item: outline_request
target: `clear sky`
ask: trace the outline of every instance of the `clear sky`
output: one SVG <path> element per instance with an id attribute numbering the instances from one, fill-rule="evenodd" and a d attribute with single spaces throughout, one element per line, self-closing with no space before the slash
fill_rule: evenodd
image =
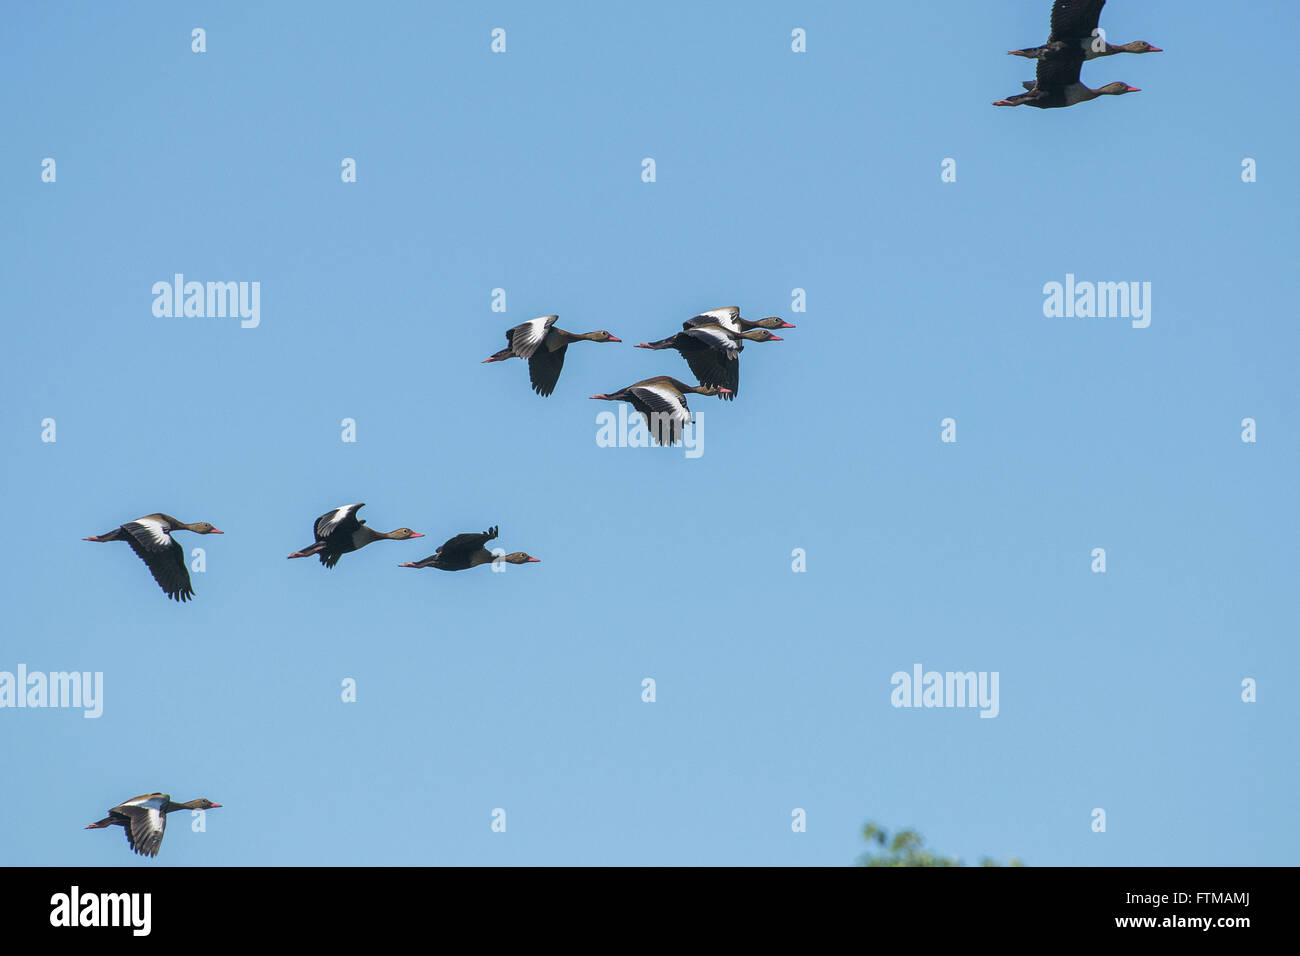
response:
<path id="1" fill-rule="evenodd" d="M 918 828 L 939 852 L 1050 864 L 1283 864 L 1297 861 L 1297 620 L 1296 211 L 1293 63 L 1248 41 L 1300 32 L 1294 3 L 1111 0 L 1102 21 L 1114 42 L 1145 38 L 1167 52 L 1089 62 L 1085 82 L 1127 81 L 1143 92 L 1054 111 L 992 108 L 1034 70 L 1004 51 L 1046 39 L 1049 2 L 397 4 L 28 4 L 11 11 L 0 42 L 6 130 L 0 141 L 5 352 L 0 409 L 10 532 L 0 563 L 5 602 L 0 671 L 103 671 L 104 712 L 0 709 L 2 862 L 29 864 L 852 864 L 865 821 Z M 782 342 L 746 348 L 738 401 L 691 400 L 705 420 L 702 451 L 598 447 L 594 395 L 658 373 L 690 378 L 676 353 L 635 350 L 700 310 L 729 304 L 795 322 Z M 217 525 L 225 536 L 177 536 L 207 554 L 190 604 L 168 602 L 128 547 L 80 540 L 156 510 Z M 553 397 L 534 396 L 522 361 L 482 366 L 510 325 L 550 312 L 570 331 L 611 330 L 624 344 L 575 344 Z M 156 862 L 131 856 L 120 833 L 82 830 L 119 800 L 152 790 L 219 801 L 201 834 L 176 817 Z M 318 514 L 356 500 L 374 528 L 414 527 L 424 540 L 374 544 L 329 570 L 284 556 L 308 543 Z M 924 670 L 998 672 L 999 710 L 891 707 L 892 674 Z M 1077 281 L 1151 283 L 1151 320 L 1045 317 L 1044 285 Z M 260 320 L 155 317 L 153 283 L 260 282 Z M 542 558 L 504 573 L 398 569 L 454 534 L 497 524 L 502 547 Z"/>

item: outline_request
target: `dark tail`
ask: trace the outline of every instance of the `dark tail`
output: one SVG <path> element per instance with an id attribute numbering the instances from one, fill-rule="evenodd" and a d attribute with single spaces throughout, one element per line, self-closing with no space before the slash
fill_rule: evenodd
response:
<path id="1" fill-rule="evenodd" d="M 643 348 L 655 350 L 659 350 L 676 347 L 676 335 L 658 341 L 641 343 L 636 346 L 638 348 Z"/>

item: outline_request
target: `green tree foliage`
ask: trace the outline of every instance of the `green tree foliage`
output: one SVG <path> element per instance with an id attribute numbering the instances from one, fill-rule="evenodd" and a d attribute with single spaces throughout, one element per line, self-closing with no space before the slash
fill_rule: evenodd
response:
<path id="1" fill-rule="evenodd" d="M 862 866 L 950 867 L 964 865 L 959 858 L 939 856 L 924 847 L 924 839 L 917 831 L 910 829 L 898 830 L 891 838 L 885 829 L 874 823 L 868 823 L 862 832 L 865 842 L 876 845 L 857 861 Z M 995 860 L 985 857 L 980 860 L 979 866 L 994 867 L 1004 865 Z M 1024 865 L 1013 857 L 1006 865 L 1019 866 Z"/>

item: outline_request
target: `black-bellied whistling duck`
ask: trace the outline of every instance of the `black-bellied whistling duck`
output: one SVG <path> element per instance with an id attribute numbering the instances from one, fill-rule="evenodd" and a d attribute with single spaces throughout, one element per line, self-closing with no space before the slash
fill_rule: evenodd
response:
<path id="1" fill-rule="evenodd" d="M 579 341 L 610 342 L 622 342 L 605 329 L 578 335 L 553 326 L 559 316 L 551 315 L 535 318 L 506 330 L 508 346 L 482 361 L 486 363 L 501 361 L 514 357 L 528 360 L 530 378 L 534 391 L 544 397 L 551 395 L 561 373 L 568 344 Z"/>
<path id="2" fill-rule="evenodd" d="M 485 547 L 487 542 L 496 538 L 498 534 L 498 527 L 494 526 L 482 533 L 466 533 L 457 535 L 449 539 L 432 555 L 419 561 L 402 563 L 399 567 L 422 568 L 435 568 L 448 571 L 464 570 L 493 562 L 498 557 Z M 501 556 L 501 560 L 509 564 L 539 563 L 540 559 L 533 557 L 525 552 L 515 552 Z"/>
<path id="3" fill-rule="evenodd" d="M 727 389 L 714 384 L 690 386 L 670 376 L 659 376 L 637 382 L 611 393 L 593 394 L 592 399 L 629 402 L 645 420 L 653 441 L 664 446 L 675 445 L 681 438 L 683 429 L 692 422 L 691 414 L 685 398 L 685 394 L 698 394 L 710 397 L 726 393 Z"/>
<path id="4" fill-rule="evenodd" d="M 1014 106 L 1027 105 L 1044 109 L 1068 107 L 1106 95 L 1120 95 L 1141 91 L 1123 82 L 1115 82 L 1094 90 L 1083 85 L 1079 80 L 1083 58 L 1082 52 L 1072 48 L 1062 48 L 1049 51 L 1037 61 L 1037 81 L 1022 83 L 1028 92 L 1011 96 L 994 102 L 995 106 Z"/>
<path id="5" fill-rule="evenodd" d="M 1103 50 L 1094 50 L 1092 39 L 1079 40 L 1079 45 L 1084 48 L 1084 60 L 1089 60 L 1124 53 L 1139 54 L 1159 52 L 1165 52 L 1160 48 L 1156 47 L 1146 41 L 1133 41 L 1129 43 L 1118 45 L 1111 44 L 1107 41 Z M 1035 59 L 1041 58 L 1053 47 L 1050 43 L 1042 46 L 1020 50 L 1008 51 L 1010 55 L 1015 55 Z"/>
<path id="6" fill-rule="evenodd" d="M 1053 6 L 1051 21 L 1051 34 L 1047 44 L 1031 48 L 1008 51 L 1012 55 L 1038 59 L 1050 53 L 1053 48 L 1077 47 L 1085 60 L 1125 53 L 1140 54 L 1164 51 L 1145 41 L 1138 41 L 1117 45 L 1103 41 L 1100 45 L 1095 42 L 1094 33 L 1098 30 L 1100 16 L 1106 0 L 1056 0 Z"/>
<path id="7" fill-rule="evenodd" d="M 717 385 L 724 400 L 732 400 L 738 394 L 739 372 L 739 356 L 745 341 L 763 342 L 783 340 L 766 329 L 752 329 L 739 333 L 731 332 L 719 325 L 706 324 L 688 328 L 660 341 L 639 343 L 636 347 L 655 350 L 674 349 L 680 353 L 697 379 L 704 385 Z"/>
<path id="8" fill-rule="evenodd" d="M 314 524 L 315 542 L 310 546 L 290 554 L 289 559 L 319 555 L 320 562 L 327 568 L 333 568 L 343 554 L 350 553 L 378 540 L 405 540 L 425 536 L 405 527 L 387 533 L 377 532 L 365 525 L 365 519 L 357 519 L 356 514 L 365 503 L 356 503 L 340 507 L 319 517 Z"/>
<path id="9" fill-rule="evenodd" d="M 759 328 L 766 329 L 786 329 L 796 327 L 778 317 L 769 317 L 754 321 L 741 317 L 739 308 L 733 306 L 706 311 L 683 322 L 683 330 L 710 325 L 717 325 L 730 332 L 739 333 Z"/>
<path id="10" fill-rule="evenodd" d="M 86 829 L 106 828 L 115 825 L 123 826 L 130 850 L 142 856 L 157 857 L 166 828 L 166 814 L 180 810 L 208 810 L 222 806 L 203 797 L 184 803 L 172 803 L 169 794 L 151 793 L 132 798 L 110 809 L 104 819 L 88 825 Z"/>
<path id="11" fill-rule="evenodd" d="M 223 533 L 207 522 L 188 524 L 162 513 L 155 513 L 127 523 L 105 534 L 88 537 L 82 540 L 98 542 L 126 541 L 148 567 L 153 577 L 168 597 L 179 602 L 189 601 L 194 595 L 182 545 L 171 536 L 174 531 L 185 530 L 200 534 Z"/>

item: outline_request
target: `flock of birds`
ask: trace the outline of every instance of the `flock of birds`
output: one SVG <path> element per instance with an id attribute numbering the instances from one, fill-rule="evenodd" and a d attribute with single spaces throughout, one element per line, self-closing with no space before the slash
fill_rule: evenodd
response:
<path id="1" fill-rule="evenodd" d="M 739 393 L 739 356 L 746 342 L 782 341 L 772 330 L 795 327 L 778 317 L 747 321 L 735 306 L 706 311 L 684 322 L 681 331 L 658 341 L 640 343 L 637 348 L 678 351 L 700 384 L 691 386 L 669 375 L 648 378 L 591 399 L 628 402 L 645 420 L 654 443 L 675 445 L 692 418 L 685 397 L 690 393 L 732 401 Z M 996 101 L 997 106 L 1067 107 L 1105 95 L 1119 95 L 1139 90 L 1121 81 L 1093 90 L 1080 83 L 1081 68 L 1084 61 L 1117 54 L 1163 52 L 1144 40 L 1114 46 L 1097 36 L 1104 0 L 1054 0 L 1048 43 L 1009 53 L 1037 61 L 1037 80 L 1023 84 L 1027 92 Z M 203 535 L 223 533 L 208 522 L 184 523 L 164 513 L 154 513 L 85 540 L 99 542 L 125 541 L 143 561 L 166 596 L 178 602 L 188 601 L 194 596 L 183 549 L 172 535 L 180 529 Z M 556 314 L 532 319 L 506 330 L 507 346 L 484 360 L 486 364 L 518 357 L 528 362 L 531 385 L 538 396 L 551 396 L 559 380 L 568 346 L 576 341 L 622 342 L 606 330 L 577 334 L 558 328 Z M 177 810 L 206 810 L 222 806 L 205 798 L 174 804 L 167 793 L 149 793 L 121 802 L 87 830 L 122 825 L 131 851 L 150 857 L 158 855 L 166 824 L 166 815 Z M 316 556 L 324 567 L 333 568 L 343 556 L 380 540 L 407 540 L 425 536 L 405 527 L 378 533 L 356 516 L 364 502 L 335 508 L 315 520 L 313 544 L 287 556 L 292 559 Z M 447 540 L 432 556 L 399 567 L 459 571 L 500 560 L 514 565 L 540 561 L 523 551 L 497 555 L 486 546 L 499 535 L 495 525 L 482 533 L 461 533 Z"/>
<path id="2" fill-rule="evenodd" d="M 1068 107 L 1106 95 L 1121 95 L 1141 90 L 1124 82 L 1114 82 L 1097 89 L 1090 89 L 1081 82 L 1081 68 L 1085 61 L 1122 53 L 1144 54 L 1163 51 L 1144 40 L 1114 46 L 1097 35 L 1101 12 L 1107 0 L 1055 0 L 1051 18 L 1051 32 L 1046 45 L 1010 51 L 1010 54 L 1037 60 L 1036 80 L 1023 82 L 1026 92 L 995 101 L 993 105 L 1010 107 L 1025 105 L 1046 109 Z"/>
<path id="3" fill-rule="evenodd" d="M 167 597 L 182 603 L 192 599 L 194 594 L 183 547 L 172 535 L 181 530 L 202 534 L 224 534 L 208 522 L 186 523 L 164 513 L 155 513 L 126 523 L 107 533 L 82 539 L 97 542 L 125 541 L 144 562 Z M 314 543 L 287 556 L 291 559 L 317 556 L 324 567 L 333 568 L 342 556 L 380 540 L 408 540 L 425 536 L 406 527 L 389 532 L 378 532 L 366 526 L 366 519 L 357 519 L 357 512 L 366 504 L 354 503 L 336 508 L 319 517 L 313 525 Z M 498 529 L 494 527 L 485 532 L 459 534 L 449 539 L 430 556 L 419 561 L 404 563 L 401 567 L 432 568 L 449 571 L 464 570 L 498 559 L 511 564 L 537 563 L 541 560 L 523 552 L 497 555 L 485 548 L 486 543 L 496 538 Z"/>
<path id="4" fill-rule="evenodd" d="M 739 389 L 739 356 L 746 342 L 781 341 L 770 329 L 795 327 L 777 316 L 751 321 L 742 317 L 737 306 L 704 312 L 684 322 L 682 331 L 659 341 L 642 343 L 637 348 L 678 350 L 700 383 L 692 387 L 668 375 L 649 378 L 593 399 L 628 402 L 646 421 L 653 439 L 661 445 L 674 445 L 692 419 L 684 395 L 696 394 L 734 399 Z M 84 538 L 93 542 L 125 542 L 141 558 L 166 596 L 182 604 L 195 596 L 183 548 L 173 535 L 180 530 L 204 535 L 225 533 L 208 522 L 185 523 L 163 512 L 135 519 L 105 533 Z M 507 346 L 483 361 L 495 362 L 517 357 L 528 361 L 532 388 L 541 396 L 550 396 L 557 385 L 568 345 L 576 341 L 621 342 L 605 329 L 577 335 L 556 327 L 557 315 L 534 318 L 506 330 Z M 313 543 L 288 555 L 289 560 L 315 556 L 326 569 L 333 568 L 343 556 L 380 540 L 402 541 L 425 536 L 405 526 L 386 533 L 373 530 L 357 514 L 365 503 L 343 505 L 320 516 L 313 525 Z M 143 856 L 157 856 L 164 833 L 167 814 L 177 810 L 206 810 L 221 806 L 205 798 L 174 804 L 168 794 L 152 793 L 131 798 L 111 808 L 106 817 L 85 827 L 90 830 L 122 825 L 131 850 Z M 399 567 L 460 571 L 499 561 L 514 565 L 541 562 L 524 551 L 496 554 L 486 546 L 498 537 L 497 525 L 483 532 L 455 534 L 426 559 L 402 563 Z"/>
<path id="5" fill-rule="evenodd" d="M 777 316 L 753 321 L 741 317 L 739 308 L 732 306 L 706 311 L 685 321 L 680 332 L 658 341 L 641 343 L 635 347 L 653 350 L 675 349 L 683 357 L 700 384 L 691 386 L 669 375 L 644 379 L 609 393 L 592 394 L 591 399 L 627 402 L 643 417 L 653 443 L 665 446 L 676 445 L 692 419 L 685 395 L 694 394 L 733 400 L 739 392 L 740 354 L 746 342 L 782 341 L 770 330 L 795 328 Z M 534 392 L 544 397 L 551 395 L 557 384 L 568 346 L 577 341 L 622 342 L 606 330 L 577 334 L 556 327 L 557 315 L 537 317 L 506 330 L 507 346 L 482 361 L 489 363 L 520 357 L 528 362 L 530 379 Z"/>

